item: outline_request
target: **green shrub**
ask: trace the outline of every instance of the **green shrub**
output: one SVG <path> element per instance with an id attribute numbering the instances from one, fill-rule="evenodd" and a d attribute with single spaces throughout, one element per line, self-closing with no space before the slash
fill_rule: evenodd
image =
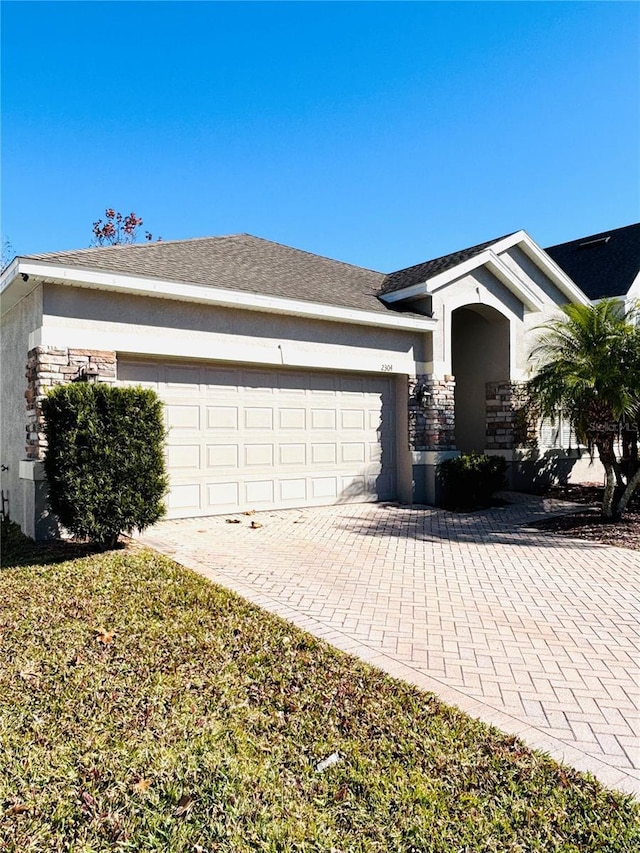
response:
<path id="1" fill-rule="evenodd" d="M 44 430 L 48 444 L 44 462 L 45 473 L 48 481 L 50 506 L 60 523 L 76 537 L 86 538 L 102 547 L 114 547 L 120 533 L 144 529 L 161 518 L 166 510 L 162 501 L 168 485 L 164 463 L 164 446 L 165 432 L 161 404 L 154 391 L 137 387 L 117 387 L 80 382 L 55 387 L 43 401 Z"/>
<path id="2" fill-rule="evenodd" d="M 7 516 L 3 516 L 0 521 L 0 568 L 8 565 L 20 552 L 33 545 L 33 541 L 23 533 L 18 525 L 12 521 Z"/>
<path id="3" fill-rule="evenodd" d="M 464 509 L 489 506 L 494 493 L 506 485 L 505 473 L 507 466 L 506 460 L 500 456 L 490 456 L 472 453 L 446 460 L 439 468 L 439 475 L 444 494 L 443 504 L 449 508 Z"/>

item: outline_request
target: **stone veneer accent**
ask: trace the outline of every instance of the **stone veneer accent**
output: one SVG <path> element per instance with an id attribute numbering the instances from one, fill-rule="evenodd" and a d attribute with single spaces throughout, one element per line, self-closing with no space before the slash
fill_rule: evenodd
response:
<path id="1" fill-rule="evenodd" d="M 25 392 L 26 404 L 26 455 L 28 459 L 42 460 L 46 444 L 46 439 L 42 428 L 43 422 L 41 403 L 50 387 L 78 379 L 81 368 L 90 366 L 98 371 L 98 381 L 114 384 L 116 379 L 116 352 L 39 346 L 29 351 L 26 369 L 27 388 Z"/>
<path id="2" fill-rule="evenodd" d="M 445 451 L 455 449 L 455 404 L 454 397 L 455 381 L 453 376 L 447 374 L 441 381 L 428 374 L 409 378 L 409 439 L 410 449 L 414 451 Z"/>
<path id="3" fill-rule="evenodd" d="M 535 423 L 527 415 L 527 402 L 524 383 L 519 383 L 508 380 L 486 383 L 486 447 L 490 450 L 511 450 L 518 446 L 527 446 L 535 443 L 537 436 Z"/>

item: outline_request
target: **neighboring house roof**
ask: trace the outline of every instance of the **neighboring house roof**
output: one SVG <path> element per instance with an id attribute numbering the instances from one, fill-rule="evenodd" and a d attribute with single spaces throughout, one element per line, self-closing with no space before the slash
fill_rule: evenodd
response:
<path id="1" fill-rule="evenodd" d="M 640 222 L 625 227 L 603 232 L 553 246 L 544 250 L 557 263 L 591 300 L 609 297 L 625 296 L 640 272 Z"/>
<path id="2" fill-rule="evenodd" d="M 239 291 L 389 314 L 390 309 L 376 297 L 386 276 L 381 273 L 337 261 L 246 234 L 228 236 L 113 246 L 25 256 L 26 260 L 39 261 L 51 265 L 196 284 Z"/>
<path id="3" fill-rule="evenodd" d="M 516 232 L 510 233 L 486 242 L 415 265 L 389 274 L 385 278 L 380 293 L 385 294 L 404 289 L 416 284 L 420 284 L 437 275 L 450 269 L 479 254 L 489 247 Z"/>

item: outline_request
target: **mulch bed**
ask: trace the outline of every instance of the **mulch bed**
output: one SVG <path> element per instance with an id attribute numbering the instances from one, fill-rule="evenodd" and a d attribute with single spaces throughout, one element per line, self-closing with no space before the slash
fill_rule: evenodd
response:
<path id="1" fill-rule="evenodd" d="M 553 488 L 545 495 L 585 505 L 586 510 L 537 522 L 533 526 L 539 529 L 591 541 L 640 551 L 640 495 L 636 494 L 622 520 L 614 522 L 605 522 L 600 515 L 600 509 L 603 491 L 602 487 L 590 484 L 576 484 Z"/>

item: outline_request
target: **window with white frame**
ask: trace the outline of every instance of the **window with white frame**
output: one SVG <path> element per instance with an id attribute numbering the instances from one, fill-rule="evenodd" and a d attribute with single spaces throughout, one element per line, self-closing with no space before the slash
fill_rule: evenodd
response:
<path id="1" fill-rule="evenodd" d="M 566 415 L 559 411 L 553 418 L 547 418 L 542 420 L 539 427 L 539 445 L 541 449 L 573 449 L 579 446 L 575 433 Z"/>

